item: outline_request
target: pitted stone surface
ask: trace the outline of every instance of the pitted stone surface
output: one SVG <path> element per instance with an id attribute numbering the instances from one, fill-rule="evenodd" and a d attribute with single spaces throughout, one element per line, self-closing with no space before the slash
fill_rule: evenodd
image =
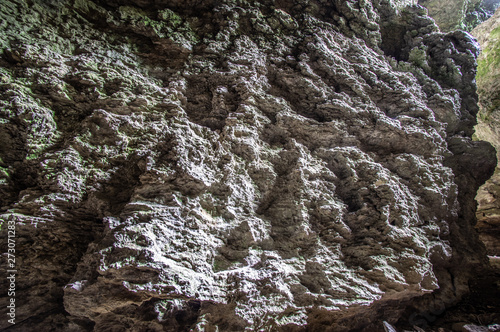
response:
<path id="1" fill-rule="evenodd" d="M 477 44 L 464 32 L 441 34 L 424 9 L 409 1 L 220 1 L 75 1 L 34 2 L 10 1 L 2 7 L 1 98 L 1 165 L 2 218 L 17 222 L 19 283 L 18 331 L 31 327 L 69 331 L 207 331 L 382 330 L 382 320 L 395 324 L 409 305 L 420 312 L 436 304 L 450 305 L 466 293 L 470 274 L 485 263 L 484 251 L 473 229 L 476 190 L 492 172 L 495 162 L 491 145 L 470 140 L 477 110 L 474 79 Z"/>

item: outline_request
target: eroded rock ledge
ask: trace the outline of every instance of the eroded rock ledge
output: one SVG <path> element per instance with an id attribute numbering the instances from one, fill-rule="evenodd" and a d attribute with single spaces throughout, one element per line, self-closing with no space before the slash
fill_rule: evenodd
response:
<path id="1" fill-rule="evenodd" d="M 474 80 L 477 45 L 465 32 L 440 33 L 423 8 L 406 1 L 146 1 L 9 1 L 1 3 L 0 136 L 2 218 L 17 224 L 18 322 L 11 330 L 102 331 L 318 331 L 382 330 L 382 321 L 413 325 L 415 314 L 454 303 L 467 293 L 469 278 L 486 264 L 485 251 L 474 230 L 476 189 L 491 175 L 495 166 L 494 150 L 488 143 L 471 141 L 477 108 Z"/>

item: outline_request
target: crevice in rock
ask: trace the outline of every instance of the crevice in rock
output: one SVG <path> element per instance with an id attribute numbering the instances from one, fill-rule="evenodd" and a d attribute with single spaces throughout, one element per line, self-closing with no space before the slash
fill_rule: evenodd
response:
<path id="1" fill-rule="evenodd" d="M 290 76 L 294 70 L 290 68 L 283 69 L 276 69 L 275 72 L 268 76 L 269 82 L 272 86 L 269 92 L 271 95 L 282 98 L 288 102 L 288 106 L 296 113 L 313 120 L 320 122 L 324 122 L 331 121 L 327 113 L 322 112 L 317 109 L 315 104 L 313 101 L 309 101 L 301 96 L 304 93 L 299 93 L 299 84 L 305 82 L 287 82 L 287 76 Z M 310 96 L 313 98 L 316 96 Z"/>
<path id="2" fill-rule="evenodd" d="M 192 121 L 213 130 L 221 130 L 224 125 L 224 120 L 212 115 L 212 102 L 213 96 L 206 78 L 202 77 L 198 77 L 188 80 L 186 92 L 187 99 L 186 112 Z"/>
<path id="3" fill-rule="evenodd" d="M 116 171 L 104 185 L 102 191 L 95 193 L 95 197 L 106 202 L 109 207 L 109 212 L 113 215 L 119 215 L 127 203 L 129 203 L 131 197 L 134 191 L 136 185 L 140 184 L 140 176 L 143 172 L 137 164 L 137 158 L 132 158 L 125 162 L 125 166 Z"/>
<path id="4" fill-rule="evenodd" d="M 402 53 L 405 47 L 404 42 L 405 41 L 404 37 L 407 31 L 405 26 L 401 24 L 396 21 L 390 22 L 383 22 L 381 25 L 381 33 L 382 41 L 380 46 L 385 55 L 392 57 L 398 61 L 404 60 L 404 54 Z"/>

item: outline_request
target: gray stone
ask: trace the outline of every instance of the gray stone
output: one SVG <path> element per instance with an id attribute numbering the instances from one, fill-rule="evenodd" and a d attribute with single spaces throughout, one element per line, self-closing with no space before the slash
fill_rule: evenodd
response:
<path id="1" fill-rule="evenodd" d="M 466 32 L 441 33 L 423 8 L 410 1 L 147 1 L 35 0 L 29 7 L 24 1 L 10 0 L 0 6 L 2 56 L 0 60 L 0 181 L 1 217 L 16 223 L 16 267 L 19 272 L 17 322 L 10 330 L 103 331 L 342 331 L 383 329 L 382 321 L 398 322 L 409 306 L 416 312 L 452 305 L 467 293 L 470 276 L 486 265 L 486 255 L 474 230 L 476 189 L 491 175 L 496 163 L 491 145 L 471 140 L 477 110 L 474 78 L 477 46 Z M 6 252 L 7 232 L 1 231 L 2 252 Z M 10 326 L 4 319 L 0 321 L 0 329 Z"/>
<path id="2" fill-rule="evenodd" d="M 490 142 L 497 149 L 497 159 L 500 146 L 500 119 L 499 117 L 500 87 L 498 83 L 498 76 L 500 72 L 500 59 L 498 56 L 499 40 L 497 31 L 500 24 L 500 10 L 497 10 L 494 16 L 473 30 L 473 34 L 477 39 L 481 46 L 482 51 L 478 59 L 478 71 L 477 80 L 480 110 L 478 116 L 478 123 L 476 127 L 476 137 Z M 500 202 L 497 197 L 500 193 L 500 174 L 497 168 L 493 176 L 479 189 L 476 199 L 478 202 L 478 207 L 477 216 L 481 239 L 486 245 L 489 255 L 494 256 L 500 256 Z"/>

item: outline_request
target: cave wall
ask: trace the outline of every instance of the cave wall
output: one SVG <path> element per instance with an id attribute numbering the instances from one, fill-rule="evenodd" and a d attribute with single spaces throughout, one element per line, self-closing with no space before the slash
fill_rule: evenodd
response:
<path id="1" fill-rule="evenodd" d="M 440 28 L 443 31 L 447 32 L 455 30 L 459 28 L 465 28 L 465 20 L 468 13 L 473 11 L 483 0 L 419 0 L 418 3 L 428 9 L 429 15 L 435 19 L 436 23 Z"/>
<path id="2" fill-rule="evenodd" d="M 486 265 L 485 250 L 474 230 L 476 208 L 474 197 L 478 187 L 490 176 L 496 164 L 493 148 L 487 143 L 471 139 L 478 109 L 474 80 L 477 45 L 465 32 L 440 33 L 425 9 L 410 1 L 282 1 L 188 1 L 134 0 L 101 1 L 79 0 L 26 1 L 10 0 L 1 4 L 0 115 L 0 181 L 2 230 L 0 239 L 2 252 L 7 252 L 7 222 L 16 224 L 16 326 L 0 320 L 0 328 L 69 331 L 303 331 L 381 331 L 382 321 L 406 323 L 409 313 L 423 312 L 434 306 L 450 306 L 468 292 L 469 279 Z M 0 313 L 4 318 L 8 309 L 2 305 Z"/>
<path id="3" fill-rule="evenodd" d="M 498 80 L 500 72 L 500 12 L 498 9 L 495 14 L 490 19 L 471 31 L 477 39 L 481 46 L 482 51 L 478 59 L 478 67 L 477 82 L 479 98 L 480 111 L 478 115 L 478 124 L 476 127 L 476 136 L 480 139 L 488 141 L 497 149 L 497 158 L 500 150 L 500 118 L 499 114 L 500 98 L 500 85 Z M 500 202 L 498 199 L 500 196 L 500 174 L 498 166 L 493 176 L 486 184 L 482 186 L 478 192 L 477 199 L 479 205 L 477 213 L 478 223 L 478 227 L 481 231 L 481 239 L 485 242 L 490 256 L 500 256 Z"/>
<path id="4" fill-rule="evenodd" d="M 500 4 L 500 0 L 419 0 L 418 3 L 427 8 L 430 16 L 435 19 L 436 23 L 444 33 L 459 29 L 467 31 L 471 31 L 477 26 L 491 17 Z"/>

